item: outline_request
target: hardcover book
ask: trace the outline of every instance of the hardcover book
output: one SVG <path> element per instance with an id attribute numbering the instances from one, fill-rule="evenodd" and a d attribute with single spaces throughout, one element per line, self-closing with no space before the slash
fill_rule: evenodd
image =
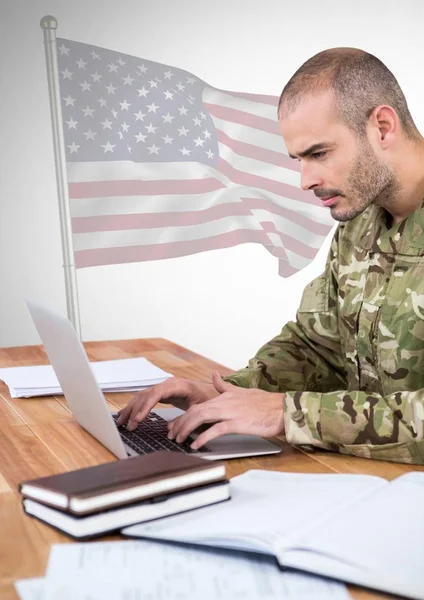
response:
<path id="1" fill-rule="evenodd" d="M 160 451 L 147 455 L 143 455 L 51 476 L 25 481 L 18 486 L 23 496 L 59 509 L 80 515 L 93 513 L 103 509 L 111 508 L 169 493 L 188 489 L 225 479 L 227 471 L 223 462 L 211 462 L 199 457 L 176 452 Z"/>

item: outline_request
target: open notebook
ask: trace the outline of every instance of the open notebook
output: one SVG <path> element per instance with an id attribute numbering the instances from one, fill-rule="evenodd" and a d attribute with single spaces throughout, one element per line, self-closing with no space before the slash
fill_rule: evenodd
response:
<path id="1" fill-rule="evenodd" d="M 374 589 L 415 599 L 424 599 L 424 472 L 411 472 L 389 482 L 382 478 L 371 476 L 335 474 L 294 474 L 252 470 L 231 480 L 232 501 L 224 505 L 202 508 L 194 512 L 125 528 L 122 533 L 129 536 L 159 539 L 236 549 L 275 555 L 282 568 L 294 568 Z"/>

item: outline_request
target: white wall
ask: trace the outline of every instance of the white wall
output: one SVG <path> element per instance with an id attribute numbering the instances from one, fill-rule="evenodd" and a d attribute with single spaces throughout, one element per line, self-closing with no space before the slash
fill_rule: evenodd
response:
<path id="1" fill-rule="evenodd" d="M 413 116 L 420 131 L 424 131 L 424 76 L 422 71 L 424 4 L 421 0 L 299 0 L 292 2 L 281 0 L 122 0 L 116 3 L 109 0 L 12 0 L 2 3 L 0 41 L 0 347 L 40 343 L 22 301 L 28 296 L 66 315 L 65 296 L 46 72 L 40 18 L 51 13 L 59 22 L 58 35 L 183 68 L 219 88 L 278 95 L 287 80 L 306 59 L 322 49 L 338 46 L 360 47 L 378 56 L 395 74 L 406 95 Z M 77 271 L 83 340 L 94 340 L 148 337 L 166 337 L 235 369 L 243 366 L 260 345 L 278 332 L 285 322 L 293 317 L 305 284 L 322 271 L 329 244 L 329 237 L 311 266 L 287 280 L 278 276 L 277 260 L 258 245 L 252 244 L 166 261 L 85 269 Z"/>

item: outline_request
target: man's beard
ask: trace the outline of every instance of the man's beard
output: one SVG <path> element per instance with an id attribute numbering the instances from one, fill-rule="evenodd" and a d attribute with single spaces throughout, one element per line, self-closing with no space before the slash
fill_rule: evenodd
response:
<path id="1" fill-rule="evenodd" d="M 360 140 L 357 155 L 346 185 L 346 191 L 343 195 L 346 199 L 348 204 L 346 208 L 335 205 L 331 212 L 332 217 L 336 220 L 342 222 L 349 221 L 360 215 L 369 205 L 373 204 L 387 208 L 393 203 L 401 190 L 401 186 L 393 171 L 382 161 L 377 157 L 368 141 Z"/>

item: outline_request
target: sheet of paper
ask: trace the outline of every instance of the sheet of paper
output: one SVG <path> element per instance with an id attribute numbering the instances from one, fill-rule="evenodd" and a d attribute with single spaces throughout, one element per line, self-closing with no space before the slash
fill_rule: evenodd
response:
<path id="1" fill-rule="evenodd" d="M 386 481 L 382 478 L 357 475 L 323 474 L 295 474 L 255 470 L 251 470 L 231 479 L 231 500 L 225 504 L 208 506 L 189 513 L 185 513 L 123 529 L 124 534 L 162 539 L 194 542 L 274 553 L 277 546 L 299 535 L 303 529 L 309 529 L 313 523 L 325 519 L 334 511 L 376 488 L 387 485 Z"/>
<path id="2" fill-rule="evenodd" d="M 21 600 L 44 600 L 45 597 L 46 581 L 44 578 L 28 578 L 26 579 L 18 580 L 14 582 L 15 589 L 18 595 Z"/>
<path id="3" fill-rule="evenodd" d="M 133 358 L 91 362 L 92 368 L 97 381 L 103 391 L 133 391 L 146 386 L 153 385 L 173 376 L 142 357 Z M 41 395 L 62 394 L 61 388 L 51 365 L 41 365 L 37 366 L 28 366 L 5 368 L 0 368 L 0 378 L 8 385 L 12 397 L 27 397 Z"/>
<path id="4" fill-rule="evenodd" d="M 121 599 L 126 600 L 192 600 L 197 597 L 207 600 L 247 600 L 260 598 L 282 600 L 348 600 L 349 596 L 344 585 L 320 578 L 294 573 L 281 572 L 274 559 L 268 556 L 198 548 L 146 541 L 118 541 L 53 545 L 44 582 L 44 596 L 39 600 L 70 600 L 76 598 L 95 600 Z M 100 589 L 97 583 L 101 581 L 105 585 Z"/>
<path id="5" fill-rule="evenodd" d="M 226 587 L 220 587 L 227 582 L 215 579 L 209 589 L 196 587 L 190 578 L 181 585 L 181 579 L 170 582 L 174 587 L 165 586 L 163 581 L 157 581 L 156 585 L 134 584 L 130 581 L 125 583 L 94 581 L 88 578 L 84 581 L 62 582 L 45 578 L 38 585 L 36 595 L 28 595 L 32 592 L 26 587 L 17 588 L 21 600 L 193 600 L 193 594 L 201 594 L 201 600 L 256 600 L 260 599 L 269 600 L 351 600 L 343 586 L 329 581 L 299 574 L 288 573 L 281 575 L 281 585 L 275 590 L 271 590 L 267 582 L 261 589 L 249 590 L 241 585 Z"/>

